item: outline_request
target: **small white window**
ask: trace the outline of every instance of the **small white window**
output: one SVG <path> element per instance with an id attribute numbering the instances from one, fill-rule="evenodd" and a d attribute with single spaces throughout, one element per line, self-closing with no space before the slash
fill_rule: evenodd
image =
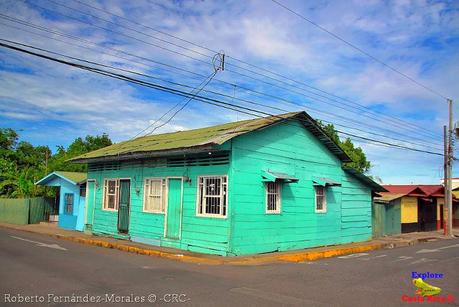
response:
<path id="1" fill-rule="evenodd" d="M 197 215 L 205 216 L 220 217 L 226 217 L 227 205 L 227 176 L 204 176 L 202 177 L 198 177 L 197 210 Z"/>
<path id="2" fill-rule="evenodd" d="M 160 213 L 165 213 L 165 207 L 167 194 L 167 190 L 166 179 L 162 178 L 146 178 L 144 186 L 144 206 L 143 208 L 145 212 Z"/>
<path id="3" fill-rule="evenodd" d="M 104 194 L 103 209 L 108 210 L 118 210 L 119 186 L 119 180 L 117 179 L 105 179 L 104 182 Z"/>
<path id="4" fill-rule="evenodd" d="M 266 212 L 269 213 L 280 213 L 281 197 L 281 183 L 279 182 L 270 182 L 266 183 Z"/>
<path id="5" fill-rule="evenodd" d="M 315 191 L 315 211 L 321 213 L 327 212 L 326 211 L 326 190 L 324 186 L 316 186 L 314 187 Z"/>

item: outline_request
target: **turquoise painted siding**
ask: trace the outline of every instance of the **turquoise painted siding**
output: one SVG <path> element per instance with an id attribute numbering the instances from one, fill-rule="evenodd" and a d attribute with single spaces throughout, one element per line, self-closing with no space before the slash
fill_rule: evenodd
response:
<path id="1" fill-rule="evenodd" d="M 84 227 L 85 197 L 80 197 L 80 186 L 72 184 L 67 181 L 57 177 L 51 180 L 47 184 L 47 186 L 51 186 L 60 187 L 59 212 L 59 218 L 58 225 L 63 228 L 68 229 L 82 231 Z M 69 194 L 67 193 L 73 194 L 73 210 L 72 214 L 65 213 L 65 194 Z"/>
<path id="2" fill-rule="evenodd" d="M 356 178 L 351 175 L 344 173 L 342 177 L 342 199 L 341 210 L 342 214 L 341 225 L 341 239 L 340 243 L 345 243 L 363 241 L 368 240 L 372 238 L 372 201 L 371 190 L 358 181 Z"/>
<path id="3" fill-rule="evenodd" d="M 227 255 L 229 243 L 229 217 L 224 219 L 220 218 L 202 217 L 196 216 L 197 177 L 205 175 L 228 175 L 229 165 L 215 165 L 213 166 L 165 167 L 138 167 L 122 166 L 120 170 L 100 171 L 89 172 L 88 178 L 97 180 L 98 185 L 95 192 L 94 221 L 92 227 L 93 233 L 105 234 L 119 236 L 117 228 L 117 212 L 102 210 L 102 204 L 104 179 L 115 178 L 131 178 L 131 192 L 129 236 L 131 240 L 155 245 L 168 246 L 189 250 L 223 255 Z M 188 181 L 183 183 L 183 195 L 180 240 L 168 239 L 164 237 L 164 214 L 143 212 L 144 178 L 151 177 L 182 177 L 185 176 L 191 177 L 191 185 Z M 94 194 L 90 184 L 89 196 Z M 232 209 L 228 205 L 228 217 Z"/>
<path id="4" fill-rule="evenodd" d="M 232 225 L 231 248 L 234 255 L 288 250 L 366 240 L 371 238 L 371 191 L 355 179 L 344 173 L 339 160 L 326 149 L 324 145 L 298 123 L 289 122 L 244 135 L 232 141 L 232 183 L 230 192 L 232 196 Z M 265 214 L 265 186 L 261 179 L 261 171 L 267 169 L 290 174 L 299 179 L 299 183 L 284 183 L 282 187 L 281 214 Z M 342 186 L 327 187 L 327 213 L 315 213 L 313 180 L 314 176 L 328 177 L 342 183 Z"/>

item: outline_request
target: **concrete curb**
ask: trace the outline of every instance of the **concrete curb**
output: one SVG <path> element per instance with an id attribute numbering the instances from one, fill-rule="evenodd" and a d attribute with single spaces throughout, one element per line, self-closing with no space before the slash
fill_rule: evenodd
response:
<path id="1" fill-rule="evenodd" d="M 313 261 L 321 259 L 381 249 L 388 249 L 412 245 L 430 241 L 424 238 L 393 242 L 386 242 L 380 243 L 368 242 L 352 246 L 337 246 L 321 248 L 318 250 L 304 250 L 281 253 L 276 253 L 261 255 L 243 256 L 223 258 L 219 259 L 205 256 L 181 254 L 179 250 L 176 252 L 169 252 L 152 249 L 133 246 L 101 240 L 70 236 L 59 234 L 45 233 L 3 224 L 1 228 L 17 230 L 30 233 L 41 234 L 56 238 L 88 245 L 92 245 L 112 249 L 143 255 L 158 257 L 194 263 L 213 265 L 258 265 L 279 262 L 293 262 L 295 263 L 307 261 Z"/>

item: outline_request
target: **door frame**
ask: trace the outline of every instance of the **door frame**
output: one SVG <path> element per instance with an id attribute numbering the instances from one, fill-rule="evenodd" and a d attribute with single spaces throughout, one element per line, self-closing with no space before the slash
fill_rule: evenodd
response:
<path id="1" fill-rule="evenodd" d="M 97 180 L 95 179 L 87 179 L 86 184 L 85 206 L 84 217 L 84 229 L 86 229 L 86 225 L 88 225 L 88 210 L 90 210 L 88 203 L 89 203 L 89 187 L 91 183 L 93 186 L 93 197 L 91 201 L 92 201 L 92 208 L 91 226 L 93 226 L 94 220 L 95 203 L 96 195 L 96 190 Z"/>
<path id="2" fill-rule="evenodd" d="M 183 207 L 183 203 L 184 181 L 184 177 L 182 176 L 167 176 L 166 178 L 165 176 L 166 182 L 166 198 L 167 200 L 165 208 L 164 221 L 164 230 L 163 237 L 168 239 L 175 240 L 181 240 L 182 228 Z M 168 203 L 169 189 L 169 179 L 180 179 L 181 181 L 180 198 L 180 214 L 179 221 L 180 219 L 179 228 L 179 234 L 177 239 L 172 239 L 167 237 L 167 229 L 168 213 L 169 201 Z"/>
<path id="3" fill-rule="evenodd" d="M 118 233 L 126 235 L 130 234 L 129 233 L 130 225 L 130 221 L 131 201 L 131 178 L 115 178 L 119 180 L 118 195 L 118 207 L 116 211 L 117 211 L 117 229 Z M 120 186 L 121 188 L 121 181 L 129 181 L 129 196 L 128 215 L 128 228 L 126 233 L 122 232 L 119 231 L 119 220 L 120 212 L 119 207 L 120 203 L 121 191 Z"/>

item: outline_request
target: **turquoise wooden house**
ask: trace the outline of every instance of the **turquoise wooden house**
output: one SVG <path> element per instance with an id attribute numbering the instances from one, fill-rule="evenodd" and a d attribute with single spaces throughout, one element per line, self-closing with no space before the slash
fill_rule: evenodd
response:
<path id="1" fill-rule="evenodd" d="M 88 194 L 86 228 L 95 233 L 156 245 L 227 256 L 280 251 L 367 240 L 372 237 L 372 191 L 385 190 L 368 178 L 354 171 L 342 168 L 342 164 L 351 160 L 340 147 L 330 139 L 312 118 L 305 111 L 236 122 L 200 129 L 142 137 L 113 145 L 73 158 L 74 163 L 88 163 Z"/>
<path id="2" fill-rule="evenodd" d="M 59 205 L 58 226 L 67 229 L 82 231 L 84 230 L 84 226 L 86 183 L 87 173 L 56 171 L 49 174 L 34 184 L 54 187 L 58 187 L 57 194 Z"/>

